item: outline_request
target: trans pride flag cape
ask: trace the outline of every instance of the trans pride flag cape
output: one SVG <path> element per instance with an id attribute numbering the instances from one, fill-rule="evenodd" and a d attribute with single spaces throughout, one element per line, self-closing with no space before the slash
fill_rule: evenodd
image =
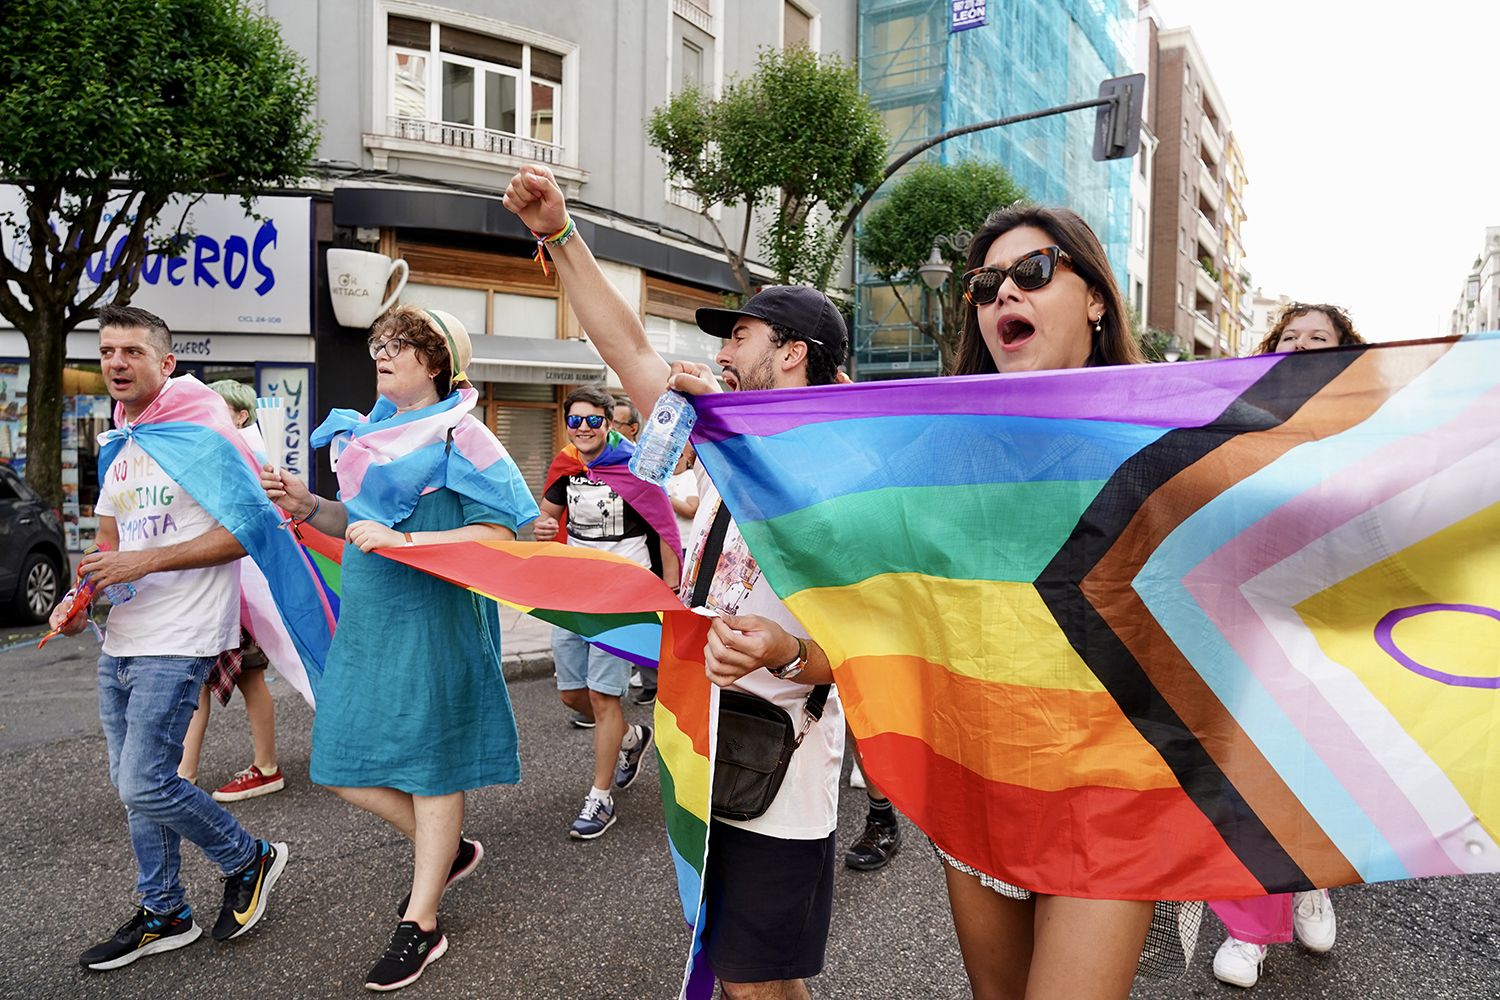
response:
<path id="1" fill-rule="evenodd" d="M 605 482 L 651 526 L 669 547 L 681 553 L 683 544 L 669 499 L 662 488 L 637 478 L 629 472 L 628 463 L 635 450 L 633 444 L 612 429 L 607 436 L 606 445 L 592 461 L 585 463 L 576 447 L 570 443 L 563 448 L 551 463 L 545 478 L 544 492 L 563 476 L 584 475 L 597 482 Z M 565 516 L 559 518 L 559 542 L 565 539 Z"/>
<path id="2" fill-rule="evenodd" d="M 477 392 L 467 384 L 433 405 L 401 414 L 387 399 L 379 398 L 368 416 L 349 409 L 334 409 L 310 437 L 315 448 L 333 444 L 330 457 L 340 485 L 339 497 L 348 511 L 350 521 L 373 520 L 390 527 L 409 516 L 422 494 L 444 487 L 516 518 L 503 526 L 515 531 L 537 516 L 537 507 L 521 476 L 502 444 L 470 412 L 477 402 Z"/>
<path id="3" fill-rule="evenodd" d="M 872 778 L 941 848 L 978 869 L 1038 892 L 1095 898 L 1223 899 L 1410 877 L 1500 871 L 1500 333 L 1186 364 L 1033 373 L 718 395 L 698 399 L 697 448 L 771 585 L 829 654 L 844 705 Z"/>
<path id="4" fill-rule="evenodd" d="M 241 432 L 233 426 L 222 398 L 189 374 L 172 379 L 134 424 L 127 423 L 122 404 L 115 404 L 115 428 L 100 435 L 100 482 L 126 441 L 133 440 L 204 509 L 237 538 L 253 562 L 241 561 L 242 614 L 273 664 L 310 704 L 323 669 L 334 625 L 334 615 L 313 568 L 292 534 L 284 529 L 282 515 L 265 496 L 258 478 L 259 464 Z"/>

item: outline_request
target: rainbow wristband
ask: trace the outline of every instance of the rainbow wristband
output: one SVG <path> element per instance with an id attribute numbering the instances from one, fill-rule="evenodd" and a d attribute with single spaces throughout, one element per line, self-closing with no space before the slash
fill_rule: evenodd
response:
<path id="1" fill-rule="evenodd" d="M 541 265 L 544 275 L 551 276 L 547 266 L 548 254 L 546 248 L 550 246 L 564 246 L 576 233 L 576 225 L 569 215 L 564 226 L 557 232 L 549 236 L 543 236 L 533 231 L 532 235 L 536 237 L 537 245 L 533 258 Z"/>

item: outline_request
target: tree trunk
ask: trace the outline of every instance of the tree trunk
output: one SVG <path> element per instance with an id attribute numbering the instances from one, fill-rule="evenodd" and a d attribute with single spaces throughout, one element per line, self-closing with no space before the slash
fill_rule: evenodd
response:
<path id="1" fill-rule="evenodd" d="M 30 366 L 27 395 L 27 429 L 26 480 L 55 509 L 62 505 L 61 471 L 62 375 L 66 354 L 66 335 L 63 331 L 63 318 L 39 309 L 32 314 L 33 328 L 24 331 L 29 346 Z"/>

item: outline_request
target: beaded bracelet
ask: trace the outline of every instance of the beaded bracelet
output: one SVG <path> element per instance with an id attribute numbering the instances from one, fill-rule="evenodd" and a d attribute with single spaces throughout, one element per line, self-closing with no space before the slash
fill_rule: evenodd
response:
<path id="1" fill-rule="evenodd" d="M 533 257 L 541 266 L 545 277 L 550 275 L 547 265 L 547 257 L 546 246 L 563 247 L 577 232 L 575 224 L 570 215 L 566 219 L 565 224 L 559 231 L 549 236 L 544 236 L 533 231 L 532 235 L 536 237 L 537 245 Z"/>

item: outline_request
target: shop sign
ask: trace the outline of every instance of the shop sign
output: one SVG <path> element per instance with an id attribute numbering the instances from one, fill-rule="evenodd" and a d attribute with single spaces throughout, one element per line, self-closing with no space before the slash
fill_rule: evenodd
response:
<path id="1" fill-rule="evenodd" d="M 152 239 L 166 239 L 175 233 L 180 222 L 187 239 L 178 256 L 149 255 L 141 268 L 139 287 L 130 303 L 161 315 L 171 328 L 195 331 L 308 334 L 312 332 L 311 291 L 311 200 L 303 197 L 261 197 L 252 206 L 258 218 L 246 215 L 237 197 L 205 196 L 194 203 L 179 196 L 168 204 L 150 230 Z M 80 299 L 91 293 L 103 276 L 107 261 L 123 253 L 124 234 L 88 260 L 77 294 Z M 18 188 L 0 185 L 0 216 L 8 211 L 24 218 L 24 201 Z M 29 267 L 30 247 L 13 240 L 6 242 L 12 262 L 23 268 Z M 107 210 L 100 227 L 107 227 L 115 216 Z M 62 229 L 61 220 L 53 220 L 54 229 Z"/>
<path id="2" fill-rule="evenodd" d="M 311 396 L 311 367 L 304 365 L 260 365 L 257 374 L 257 395 L 263 397 L 280 397 L 283 401 L 284 429 L 278 441 L 266 440 L 269 460 L 277 466 L 295 474 L 305 482 L 309 481 L 311 454 L 309 439 L 312 401 Z"/>
<path id="3" fill-rule="evenodd" d="M 950 33 L 966 30 L 986 25 L 986 0 L 950 0 Z"/>

